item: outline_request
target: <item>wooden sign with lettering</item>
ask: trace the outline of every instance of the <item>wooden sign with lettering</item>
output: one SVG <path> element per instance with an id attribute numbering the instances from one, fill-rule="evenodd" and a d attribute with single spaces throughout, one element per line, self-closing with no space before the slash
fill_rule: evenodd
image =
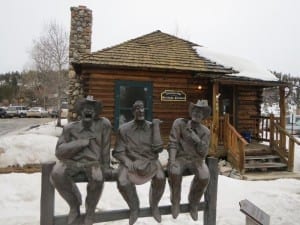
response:
<path id="1" fill-rule="evenodd" d="M 239 202 L 240 206 L 240 211 L 244 213 L 246 216 L 246 225 L 270 225 L 270 216 L 267 214 L 262 210 L 252 203 L 246 199 Z"/>
<path id="2" fill-rule="evenodd" d="M 161 94 L 161 101 L 186 101 L 186 95 L 183 91 L 171 90 L 164 90 Z"/>

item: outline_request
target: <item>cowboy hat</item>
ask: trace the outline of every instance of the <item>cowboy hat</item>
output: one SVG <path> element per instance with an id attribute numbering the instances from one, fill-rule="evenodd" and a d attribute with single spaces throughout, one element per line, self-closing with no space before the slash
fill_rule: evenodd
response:
<path id="1" fill-rule="evenodd" d="M 75 108 L 76 113 L 79 115 L 80 115 L 82 109 L 87 105 L 92 105 L 94 107 L 96 114 L 97 115 L 101 113 L 102 109 L 102 103 L 101 101 L 97 101 L 93 99 L 93 96 L 86 96 L 88 97 L 77 100 Z"/>
<path id="2" fill-rule="evenodd" d="M 157 169 L 157 165 L 156 161 L 145 159 L 138 159 L 133 162 L 133 170 L 129 171 L 128 172 L 128 177 L 131 182 L 137 185 L 143 184 L 150 180 L 156 173 L 158 168 Z"/>
<path id="3" fill-rule="evenodd" d="M 211 108 L 212 107 L 208 106 L 208 101 L 206 100 L 198 100 L 196 104 L 195 104 L 191 102 L 190 101 L 189 108 L 189 114 L 191 115 L 192 110 L 195 108 L 196 108 L 202 111 L 203 115 L 203 119 L 207 118 L 210 114 L 211 112 Z"/>

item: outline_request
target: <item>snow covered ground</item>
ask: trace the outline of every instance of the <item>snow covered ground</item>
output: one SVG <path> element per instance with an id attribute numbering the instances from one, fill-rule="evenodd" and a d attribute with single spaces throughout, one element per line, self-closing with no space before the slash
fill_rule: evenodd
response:
<path id="1" fill-rule="evenodd" d="M 239 210 L 239 201 L 247 199 L 255 204 L 271 216 L 271 225 L 298 225 L 300 220 L 300 180 L 290 179 L 281 179 L 270 181 L 247 181 L 234 179 L 223 176 L 219 176 L 218 191 L 217 214 L 217 225 L 240 225 L 245 224 L 245 217 Z M 29 174 L 12 173 L 10 174 L 0 174 L 0 225 L 39 225 L 39 218 L 41 175 L 40 173 Z M 29 130 L 25 129 L 0 137 L 0 167 L 5 167 L 11 165 L 44 162 L 50 160 L 55 160 L 54 151 L 58 135 L 61 133 L 61 128 L 55 127 L 55 122 L 51 122 L 42 126 Z M 116 209 L 127 208 L 126 204 L 117 190 L 115 183 L 106 183 L 97 210 Z M 202 217 L 203 213 L 199 211 L 199 221 L 195 222 L 190 218 L 189 214 L 180 214 L 176 220 L 171 218 L 171 216 L 163 216 L 161 224 L 165 225 L 182 224 L 202 224 Z M 148 206 L 148 196 L 149 184 L 137 186 L 142 208 Z M 68 214 L 68 206 L 60 196 L 56 194 L 56 199 L 55 214 Z M 182 202 L 187 202 L 187 195 L 189 188 L 191 177 L 185 177 L 183 183 Z M 139 218 L 135 225 L 152 224 L 158 224 L 152 217 L 147 218 Z M 162 199 L 159 205 L 168 205 L 170 196 L 168 185 L 166 185 L 166 189 Z M 295 169 L 300 172 L 300 164 L 299 155 L 300 147 L 296 145 Z M 119 225 L 128 224 L 128 220 L 123 220 L 119 221 L 102 223 L 101 224 Z M 85 196 L 85 184 L 79 184 L 84 200 Z"/>

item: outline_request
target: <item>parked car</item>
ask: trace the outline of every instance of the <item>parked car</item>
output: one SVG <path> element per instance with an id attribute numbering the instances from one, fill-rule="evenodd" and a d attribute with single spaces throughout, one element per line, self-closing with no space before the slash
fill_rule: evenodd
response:
<path id="1" fill-rule="evenodd" d="M 290 133 L 294 135 L 300 135 L 300 115 L 295 115 L 291 116 L 287 116 L 286 119 L 286 130 Z"/>
<path id="2" fill-rule="evenodd" d="M 6 111 L 6 116 L 10 118 L 15 117 L 26 117 L 27 111 L 28 110 L 27 107 L 23 106 L 9 106 Z"/>
<path id="3" fill-rule="evenodd" d="M 42 107 L 34 107 L 30 108 L 27 112 L 27 117 L 38 117 L 42 118 L 43 117 L 47 117 L 49 116 L 48 111 L 47 111 Z"/>
<path id="4" fill-rule="evenodd" d="M 6 110 L 4 108 L 0 108 L 0 118 L 5 118 L 6 116 Z"/>
<path id="5" fill-rule="evenodd" d="M 51 108 L 48 110 L 49 114 L 51 117 L 52 118 L 57 118 L 59 114 L 59 110 L 60 112 L 60 117 L 63 118 L 67 118 L 68 116 L 68 107 L 67 103 L 63 103 L 61 106 L 60 110 L 56 107 Z"/>
<path id="6" fill-rule="evenodd" d="M 58 116 L 58 110 L 55 108 L 49 110 L 49 114 L 51 118 L 57 118 Z"/>

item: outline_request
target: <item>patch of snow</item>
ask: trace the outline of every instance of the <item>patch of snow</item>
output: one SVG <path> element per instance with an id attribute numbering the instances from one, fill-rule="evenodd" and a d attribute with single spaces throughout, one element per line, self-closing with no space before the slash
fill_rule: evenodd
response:
<path id="1" fill-rule="evenodd" d="M 257 79 L 265 81 L 278 81 L 278 78 L 273 74 L 266 69 L 259 65 L 252 62 L 251 61 L 240 57 L 229 55 L 212 50 L 205 47 L 204 47 L 196 46 L 198 47 L 194 47 L 194 48 L 199 56 L 202 57 L 209 59 L 209 60 L 221 65 L 227 68 L 231 68 L 239 73 L 228 74 L 231 76 L 244 77 L 252 79 Z"/>

